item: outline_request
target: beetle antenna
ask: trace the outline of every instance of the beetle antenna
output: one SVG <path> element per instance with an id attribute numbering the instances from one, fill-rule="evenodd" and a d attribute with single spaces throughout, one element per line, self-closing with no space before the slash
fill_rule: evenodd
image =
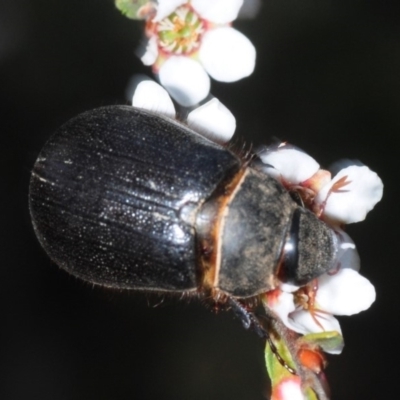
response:
<path id="1" fill-rule="evenodd" d="M 253 312 L 248 310 L 241 302 L 231 297 L 228 298 L 228 303 L 237 316 L 242 322 L 245 328 L 248 329 L 252 327 L 255 332 L 261 337 L 267 340 L 272 352 L 275 356 L 280 364 L 292 374 L 297 375 L 296 371 L 291 367 L 287 363 L 279 353 L 279 352 L 267 331 Z"/>

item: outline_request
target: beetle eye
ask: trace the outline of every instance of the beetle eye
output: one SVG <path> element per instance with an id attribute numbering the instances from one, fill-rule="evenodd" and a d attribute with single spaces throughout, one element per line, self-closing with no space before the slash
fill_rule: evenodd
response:
<path id="1" fill-rule="evenodd" d="M 293 213 L 291 223 L 286 239 L 283 249 L 283 255 L 282 260 L 279 271 L 279 279 L 284 282 L 293 281 L 296 279 L 299 260 L 299 250 L 298 246 L 299 238 L 300 214 L 300 209 L 296 209 Z"/>

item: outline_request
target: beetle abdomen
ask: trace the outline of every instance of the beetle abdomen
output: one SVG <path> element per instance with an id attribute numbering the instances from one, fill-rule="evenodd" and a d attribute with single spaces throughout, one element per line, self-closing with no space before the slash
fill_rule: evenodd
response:
<path id="1" fill-rule="evenodd" d="M 104 285 L 130 288 L 180 291 L 195 289 L 199 284 L 199 273 L 196 259 L 195 218 L 198 209 L 226 177 L 240 169 L 241 163 L 238 157 L 174 122 L 147 112 L 123 106 L 114 106 L 94 110 L 80 115 L 62 126 L 44 147 L 33 169 L 30 187 L 30 207 L 35 230 L 44 248 L 57 264 L 81 278 Z"/>

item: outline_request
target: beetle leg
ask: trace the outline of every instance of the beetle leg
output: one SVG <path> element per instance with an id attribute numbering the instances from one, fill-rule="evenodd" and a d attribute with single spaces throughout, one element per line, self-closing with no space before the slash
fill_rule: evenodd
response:
<path id="1" fill-rule="evenodd" d="M 228 297 L 228 303 L 230 307 L 231 307 L 235 314 L 241 321 L 245 329 L 249 329 L 252 324 L 252 319 L 250 315 L 251 314 L 245 306 L 237 300 L 231 297 Z M 257 334 L 262 337 L 266 337 L 262 334 L 261 330 L 260 332 L 256 329 L 255 329 Z"/>
<path id="2" fill-rule="evenodd" d="M 236 315 L 241 321 L 246 329 L 252 328 L 259 336 L 266 339 L 272 351 L 280 364 L 292 374 L 297 375 L 296 371 L 286 363 L 286 361 L 280 356 L 279 352 L 271 338 L 268 332 L 254 313 L 246 308 L 246 306 L 236 299 L 229 297 L 228 299 L 228 303 Z"/>

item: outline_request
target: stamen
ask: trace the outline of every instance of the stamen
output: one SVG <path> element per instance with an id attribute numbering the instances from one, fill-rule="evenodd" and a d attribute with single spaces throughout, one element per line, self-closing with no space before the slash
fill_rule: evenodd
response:
<path id="1" fill-rule="evenodd" d="M 317 317 L 323 318 L 323 314 L 329 314 L 325 311 L 317 308 L 316 303 L 316 297 L 318 289 L 318 281 L 319 280 L 315 279 L 305 286 L 300 288 L 297 292 L 294 293 L 294 300 L 296 304 L 300 306 L 305 310 L 309 311 L 311 316 L 313 320 L 322 331 L 326 331 Z"/>
<path id="2" fill-rule="evenodd" d="M 199 48 L 201 36 L 205 30 L 203 22 L 197 14 L 189 7 L 184 5 L 175 10 L 176 11 L 158 23 L 156 28 L 159 38 L 159 46 L 166 52 L 180 55 L 190 53 Z"/>

